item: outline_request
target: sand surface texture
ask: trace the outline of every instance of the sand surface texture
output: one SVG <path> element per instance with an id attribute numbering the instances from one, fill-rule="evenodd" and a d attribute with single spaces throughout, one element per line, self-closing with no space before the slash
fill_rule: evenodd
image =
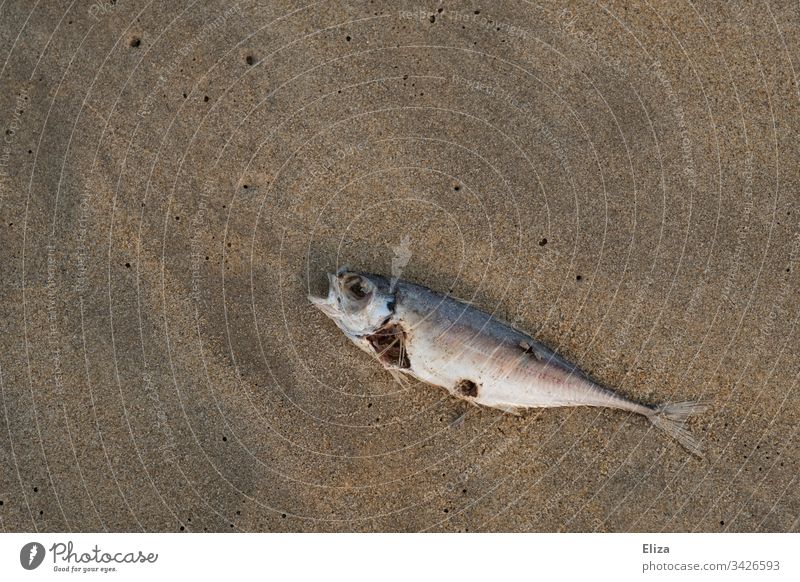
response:
<path id="1" fill-rule="evenodd" d="M 798 531 L 798 477 L 800 252 L 798 134 L 800 15 L 796 2 L 579 2 L 558 5 L 510 1 L 456 2 L 144 2 L 99 0 L 70 3 L 10 0 L 0 7 L 0 530 L 217 531 Z M 427 385 L 403 388 L 305 300 L 325 289 L 325 273 L 343 265 L 404 278 L 471 301 L 555 348 L 607 385 L 644 402 L 707 398 L 714 408 L 691 424 L 708 451 L 703 460 L 692 457 L 637 416 L 592 408 L 532 411 L 518 417 L 471 406 Z"/>

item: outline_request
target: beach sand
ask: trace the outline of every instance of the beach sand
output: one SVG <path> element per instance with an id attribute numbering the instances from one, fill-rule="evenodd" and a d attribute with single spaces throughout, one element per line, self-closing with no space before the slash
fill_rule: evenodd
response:
<path id="1" fill-rule="evenodd" d="M 798 531 L 798 477 L 800 252 L 798 135 L 800 38 L 796 3 L 685 5 L 672 2 L 547 5 L 518 2 L 327 2 L 303 8 L 290 2 L 154 3 L 97 1 L 72 4 L 6 2 L 0 15 L 0 233 L 0 531 Z M 714 408 L 690 423 L 707 452 L 698 460 L 633 414 L 587 408 L 530 411 L 518 417 L 456 401 L 438 388 L 416 384 L 404 389 L 307 303 L 306 294 L 325 291 L 325 274 L 343 265 L 406 279 L 460 297 L 534 335 L 613 389 L 647 403 L 707 398 Z"/>

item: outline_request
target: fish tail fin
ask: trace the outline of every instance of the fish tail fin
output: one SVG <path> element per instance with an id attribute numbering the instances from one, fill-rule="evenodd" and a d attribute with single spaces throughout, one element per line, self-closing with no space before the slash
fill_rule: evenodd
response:
<path id="1" fill-rule="evenodd" d="M 686 426 L 686 421 L 690 416 L 704 412 L 709 409 L 709 403 L 701 401 L 683 401 L 685 402 L 668 403 L 657 406 L 648 417 L 652 424 L 676 440 L 691 453 L 701 458 L 703 457 L 703 451 L 700 442 L 696 440 Z"/>

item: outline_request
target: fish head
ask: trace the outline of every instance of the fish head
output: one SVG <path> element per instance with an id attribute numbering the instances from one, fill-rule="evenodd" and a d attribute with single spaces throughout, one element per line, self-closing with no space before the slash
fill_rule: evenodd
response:
<path id="1" fill-rule="evenodd" d="M 324 297 L 308 296 L 312 304 L 330 318 L 349 336 L 361 336 L 369 334 L 380 328 L 394 312 L 394 294 L 387 279 L 381 276 L 353 271 L 343 267 L 334 274 L 328 274 L 329 286 L 328 295 Z"/>

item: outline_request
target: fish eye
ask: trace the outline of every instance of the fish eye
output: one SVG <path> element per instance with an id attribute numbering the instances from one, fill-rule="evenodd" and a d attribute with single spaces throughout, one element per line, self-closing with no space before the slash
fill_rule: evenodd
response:
<path id="1" fill-rule="evenodd" d="M 361 299 L 365 297 L 367 293 L 362 284 L 360 279 L 353 281 L 353 283 L 349 286 L 349 290 L 352 295 L 358 299 Z"/>
<path id="2" fill-rule="evenodd" d="M 358 276 L 352 276 L 347 278 L 344 284 L 344 288 L 348 295 L 357 300 L 363 299 L 369 294 L 370 290 L 369 284 L 360 277 Z"/>

